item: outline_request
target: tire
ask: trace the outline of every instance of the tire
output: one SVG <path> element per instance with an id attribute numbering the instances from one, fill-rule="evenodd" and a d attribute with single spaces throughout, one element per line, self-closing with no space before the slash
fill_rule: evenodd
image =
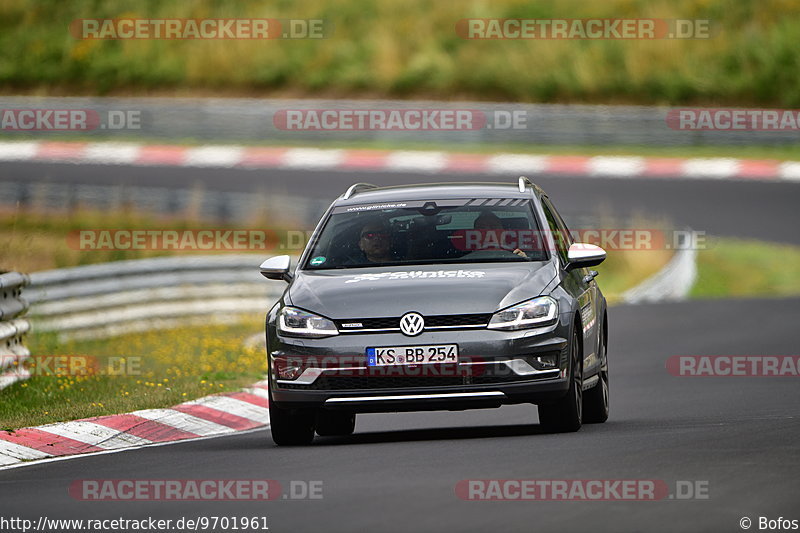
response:
<path id="1" fill-rule="evenodd" d="M 607 353 L 607 342 L 604 333 L 601 333 L 600 352 L 600 358 L 601 364 L 598 383 L 593 387 L 584 393 L 583 423 L 603 423 L 608 419 L 609 413 L 609 383 Z"/>
<path id="2" fill-rule="evenodd" d="M 269 406 L 271 435 L 274 443 L 281 446 L 308 445 L 314 440 L 316 411 L 312 409 L 305 409 L 283 408 L 276 406 L 271 400 Z"/>
<path id="3" fill-rule="evenodd" d="M 355 413 L 320 410 L 317 414 L 316 433 L 321 436 L 348 436 L 354 433 L 356 417 Z"/>
<path id="4" fill-rule="evenodd" d="M 538 409 L 540 424 L 546 431 L 557 433 L 578 431 L 582 423 L 582 410 L 583 404 L 582 395 L 583 373 L 582 358 L 578 336 L 578 327 L 576 323 L 569 348 L 570 352 L 570 376 L 567 394 L 557 402 L 539 405 Z"/>

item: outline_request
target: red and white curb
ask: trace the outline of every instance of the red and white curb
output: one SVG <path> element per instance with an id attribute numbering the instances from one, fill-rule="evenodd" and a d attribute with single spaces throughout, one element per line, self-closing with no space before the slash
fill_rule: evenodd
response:
<path id="1" fill-rule="evenodd" d="M 92 453 L 114 451 L 176 441 L 218 436 L 269 426 L 267 381 L 261 381 L 238 392 L 209 396 L 184 403 L 168 409 L 146 409 L 125 414 L 104 416 L 21 429 L 12 432 L 0 431 L 0 469 L 12 467 L 38 460 Z"/>
<path id="2" fill-rule="evenodd" d="M 231 146 L 203 146 L 149 145 L 105 142 L 98 143 L 30 141 L 26 142 L 0 142 L 0 161 L 65 162 L 83 164 L 118 164 L 122 165 L 260 169 L 271 168 L 324 170 L 442 173 L 472 172 L 504 175 L 523 173 L 530 175 L 546 174 L 627 178 L 643 177 L 649 178 L 746 179 L 773 181 L 800 181 L 800 161 L 790 161 L 720 158 L 668 158 L 613 156 L 576 156 L 505 154 L 476 154 L 427 151 L 399 151 Z"/>

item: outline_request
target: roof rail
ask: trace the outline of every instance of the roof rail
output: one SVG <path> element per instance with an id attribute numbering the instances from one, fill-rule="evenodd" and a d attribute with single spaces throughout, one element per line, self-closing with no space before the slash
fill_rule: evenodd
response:
<path id="1" fill-rule="evenodd" d="M 527 185 L 529 185 L 532 189 L 536 190 L 536 186 L 530 181 L 530 179 L 525 176 L 520 176 L 518 180 L 518 188 L 521 193 L 525 192 L 526 186 Z"/>
<path id="2" fill-rule="evenodd" d="M 343 195 L 343 199 L 347 200 L 359 192 L 363 190 L 377 188 L 377 185 L 372 184 L 368 183 L 356 183 L 351 185 Z"/>

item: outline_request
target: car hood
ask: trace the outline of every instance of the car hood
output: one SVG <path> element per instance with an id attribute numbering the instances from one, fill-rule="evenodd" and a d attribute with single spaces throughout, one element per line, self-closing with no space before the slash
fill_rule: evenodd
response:
<path id="1" fill-rule="evenodd" d="M 396 317 L 412 310 L 427 315 L 489 313 L 538 295 L 557 274 L 554 265 L 550 261 L 523 263 L 483 263 L 365 268 L 340 270 L 298 271 L 288 293 L 289 304 L 335 319 L 378 317 Z"/>

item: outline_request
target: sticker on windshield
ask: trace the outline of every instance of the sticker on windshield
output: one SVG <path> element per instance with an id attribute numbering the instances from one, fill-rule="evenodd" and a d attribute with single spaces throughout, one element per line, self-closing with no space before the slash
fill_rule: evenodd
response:
<path id="1" fill-rule="evenodd" d="M 349 212 L 367 211 L 379 209 L 392 209 L 403 208 L 408 205 L 405 203 L 383 203 L 385 204 L 368 205 L 364 205 L 349 207 L 345 209 Z"/>
<path id="2" fill-rule="evenodd" d="M 318 256 L 311 259 L 310 264 L 313 266 L 317 266 L 322 264 L 326 262 L 326 257 L 322 256 Z"/>
<path id="3" fill-rule="evenodd" d="M 345 283 L 354 283 L 362 281 L 376 281 L 382 279 L 396 280 L 405 279 L 428 278 L 481 278 L 485 275 L 485 271 L 465 270 L 440 270 L 436 271 L 411 271 L 389 272 L 370 274 L 359 274 L 346 281 Z"/>

